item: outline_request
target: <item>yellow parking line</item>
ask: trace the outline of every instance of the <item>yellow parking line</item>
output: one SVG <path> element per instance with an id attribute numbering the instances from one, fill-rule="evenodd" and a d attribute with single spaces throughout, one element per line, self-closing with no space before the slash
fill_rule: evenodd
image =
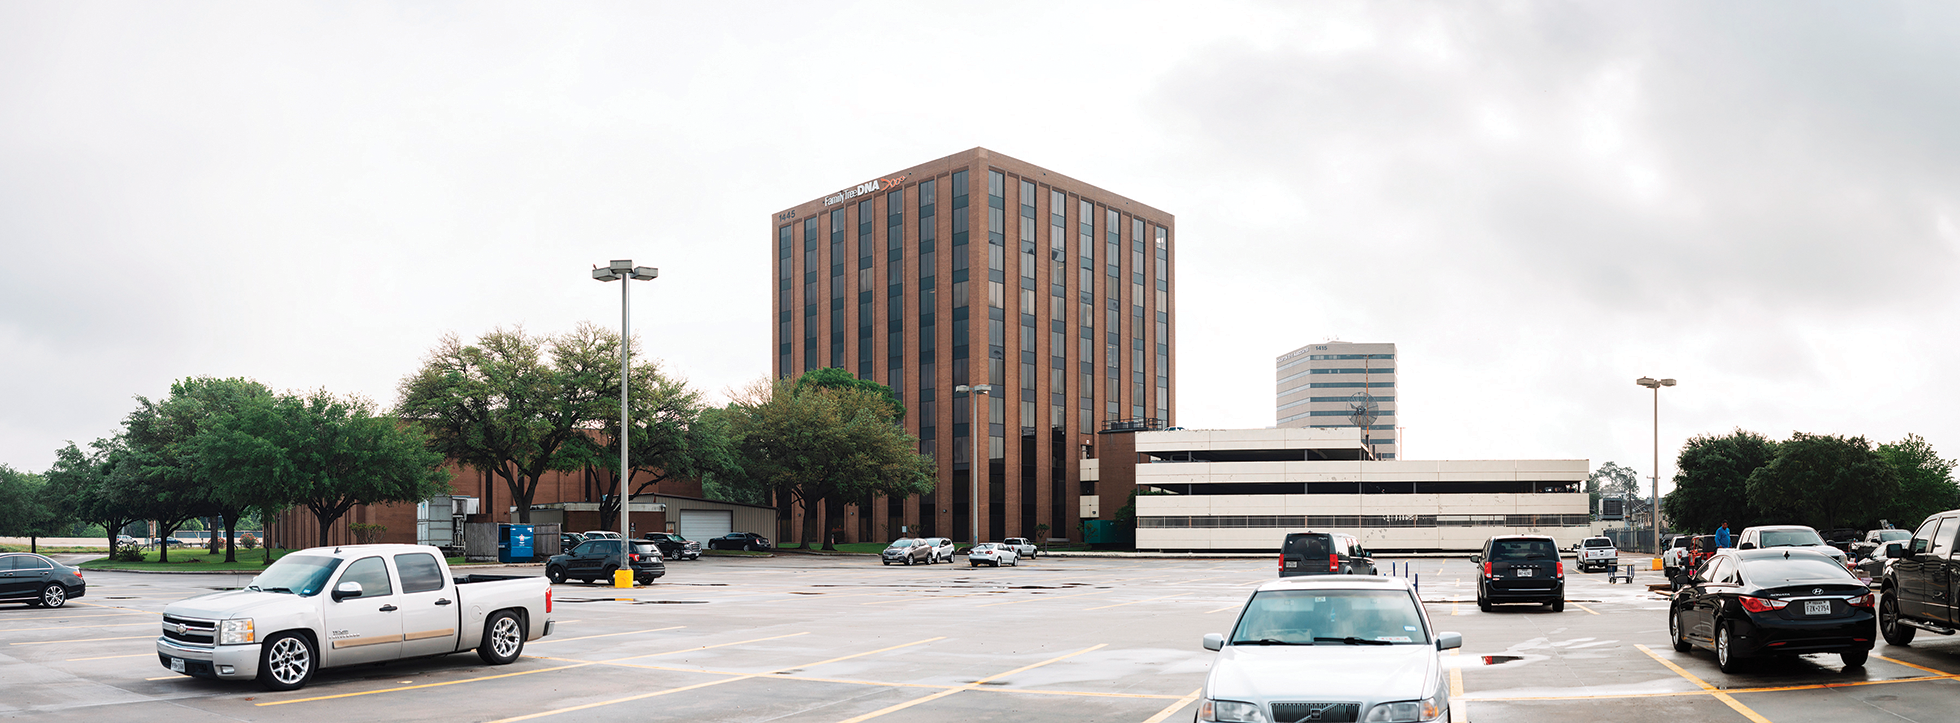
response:
<path id="1" fill-rule="evenodd" d="M 1466 723 L 1468 719 L 1467 706 L 1468 701 L 1464 699 L 1464 686 L 1460 667 L 1450 667 L 1450 715 L 1451 723 Z M 1450 650 L 1451 656 L 1460 656 L 1461 648 Z"/>
<path id="2" fill-rule="evenodd" d="M 261 707 L 335 699 L 444 686 L 519 676 L 588 666 L 610 661 L 595 661 L 526 671 L 464 679 L 340 694 L 259 703 L 255 705 Z M 726 643 L 695 647 L 657 653 L 618 658 L 613 661 L 619 661 L 676 654 L 729 646 L 798 636 L 809 634 L 805 632 Z"/>
<path id="3" fill-rule="evenodd" d="M 1108 644 L 1098 644 L 1078 651 L 977 680 L 970 684 L 950 689 L 848 719 L 839 723 L 858 723 L 958 693 L 964 690 L 975 689 L 987 682 L 1057 662 L 1105 647 Z"/>
<path id="4" fill-rule="evenodd" d="M 137 614 L 162 615 L 162 613 L 157 611 L 148 611 L 118 606 L 73 602 L 68 604 L 77 606 L 113 610 L 124 610 L 128 612 L 124 613 L 114 613 L 117 614 Z"/>
<path id="5" fill-rule="evenodd" d="M 1066 595 L 1049 597 L 1045 596 L 1032 597 L 1027 599 L 982 604 L 980 607 L 1005 605 L 1048 600 L 1054 600 L 1096 595 L 1105 594 L 1110 591 L 1105 590 L 1073 595 Z"/>
<path id="6" fill-rule="evenodd" d="M 9 645 L 33 645 L 109 641 L 139 639 L 153 639 L 159 636 L 151 635 L 143 635 L 145 636 L 122 637 L 45 641 L 14 642 Z"/>
<path id="7" fill-rule="evenodd" d="M 72 662 L 124 658 L 154 658 L 156 653 L 148 653 L 144 654 L 103 656 L 67 659 L 65 662 Z"/>
<path id="8" fill-rule="evenodd" d="M 1202 687 L 1185 696 L 1180 698 L 1159 711 L 1151 717 L 1147 719 L 1142 723 L 1161 723 L 1167 719 L 1185 706 L 1196 700 L 1202 693 Z"/>
<path id="9" fill-rule="evenodd" d="M 1599 613 L 1584 605 L 1585 604 L 1576 603 L 1575 601 L 1574 605 L 1587 612 L 1595 615 L 1599 615 Z"/>
<path id="10" fill-rule="evenodd" d="M 1670 670 L 1690 681 L 1754 723 L 1770 723 L 1769 720 L 1737 701 L 1733 697 L 1690 673 L 1676 664 L 1661 657 L 1643 644 L 1636 644 L 1635 647 Z"/>
<path id="11" fill-rule="evenodd" d="M 84 625 L 60 626 L 37 628 L 21 628 L 0 630 L 0 633 L 21 632 L 37 632 L 47 630 L 53 630 L 87 628 L 125 627 L 136 626 L 155 626 L 154 622 L 116 624 L 102 625 Z"/>
<path id="12" fill-rule="evenodd" d="M 1099 610 L 1142 603 L 1179 597 L 1191 594 L 1192 593 L 1180 593 L 1169 595 L 1123 603 L 1114 604 L 1089 608 L 1084 611 L 1090 611 Z"/>
<path id="13" fill-rule="evenodd" d="M 1873 655 L 1875 658 L 1896 664 L 1928 672 L 1940 677 L 1952 679 L 1960 679 L 1959 676 L 1932 668 L 1912 663 L 1883 656 Z"/>
<path id="14" fill-rule="evenodd" d="M 654 632 L 664 631 L 682 628 L 687 626 L 673 626 L 662 628 L 615 633 L 591 635 L 569 638 L 546 638 L 529 643 L 533 645 L 548 642 L 564 642 L 597 638 L 609 637 Z"/>
<path id="15" fill-rule="evenodd" d="M 1734 695 L 1837 688 L 1948 680 L 1948 676 L 1924 676 L 1898 679 L 1856 681 L 1786 686 L 1704 690 L 1643 693 L 1567 695 L 1563 696 L 1466 696 L 1466 700 L 1479 701 L 1500 701 L 1504 702 L 1527 701 L 1613 700 L 1622 699 L 1701 696 L 1723 693 Z"/>
<path id="16" fill-rule="evenodd" d="M 767 676 L 776 671 L 770 671 L 757 674 L 740 674 L 724 679 L 616 699 L 591 703 L 498 720 L 492 723 L 509 723 L 638 700 L 726 683 Z M 829 659 L 799 667 L 811 667 L 913 646 L 945 639 L 941 636 L 875 650 Z M 791 668 L 780 668 L 776 670 L 786 670 Z M 611 663 L 617 661 L 605 661 Z"/>

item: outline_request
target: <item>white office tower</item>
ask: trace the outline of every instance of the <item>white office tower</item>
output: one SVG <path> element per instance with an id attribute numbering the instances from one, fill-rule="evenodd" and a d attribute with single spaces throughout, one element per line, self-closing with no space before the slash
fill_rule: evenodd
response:
<path id="1" fill-rule="evenodd" d="M 1397 459 L 1396 366 L 1395 344 L 1389 343 L 1358 343 L 1331 341 L 1301 347 L 1276 358 L 1276 426 L 1284 428 L 1361 428 L 1368 447 L 1382 460 Z"/>

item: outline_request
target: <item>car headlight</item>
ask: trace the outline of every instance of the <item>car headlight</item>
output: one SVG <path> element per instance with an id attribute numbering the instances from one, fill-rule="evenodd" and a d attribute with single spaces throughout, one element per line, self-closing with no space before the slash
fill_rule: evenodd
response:
<path id="1" fill-rule="evenodd" d="M 250 618 L 219 621 L 218 630 L 218 644 L 223 645 L 245 644 L 255 642 L 254 622 Z"/>
<path id="2" fill-rule="evenodd" d="M 1197 717 L 1201 721 L 1211 721 L 1235 723 L 1267 723 L 1267 719 L 1256 705 L 1244 702 L 1202 699 Z"/>
<path id="3" fill-rule="evenodd" d="M 1365 723 L 1413 723 L 1437 720 L 1443 715 L 1442 692 L 1418 701 L 1407 701 L 1377 704 L 1364 719 Z"/>

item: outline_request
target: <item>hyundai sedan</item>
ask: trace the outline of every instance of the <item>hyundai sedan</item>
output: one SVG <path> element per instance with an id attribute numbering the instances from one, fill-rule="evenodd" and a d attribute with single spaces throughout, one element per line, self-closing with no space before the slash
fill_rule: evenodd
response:
<path id="1" fill-rule="evenodd" d="M 1686 653 L 1699 646 L 1713 650 L 1723 672 L 1736 673 L 1747 658 L 1764 655 L 1837 652 L 1848 669 L 1864 666 L 1876 636 L 1875 594 L 1827 553 L 1796 547 L 1779 547 L 1751 550 L 1725 550 L 1708 561 L 1672 599 L 1669 609 L 1669 629 L 1675 651 Z"/>
<path id="2" fill-rule="evenodd" d="M 1218 652 L 1202 690 L 1196 720 L 1247 723 L 1312 720 L 1333 723 L 1417 723 L 1449 719 L 1448 680 L 1438 652 L 1462 646 L 1460 633 L 1435 631 L 1411 584 L 1404 579 L 1370 576 L 1285 577 L 1262 585 L 1251 595 L 1230 635 L 1204 635 L 1204 648 Z"/>

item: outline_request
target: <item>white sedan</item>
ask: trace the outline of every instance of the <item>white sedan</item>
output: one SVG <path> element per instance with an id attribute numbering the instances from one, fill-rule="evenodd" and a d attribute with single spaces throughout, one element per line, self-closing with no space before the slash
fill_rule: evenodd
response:
<path id="1" fill-rule="evenodd" d="M 996 567 L 1003 563 L 1013 566 L 1018 566 L 1018 554 L 1011 548 L 999 543 L 980 543 L 973 546 L 968 552 L 968 557 L 971 567 L 977 567 L 983 563 Z"/>

